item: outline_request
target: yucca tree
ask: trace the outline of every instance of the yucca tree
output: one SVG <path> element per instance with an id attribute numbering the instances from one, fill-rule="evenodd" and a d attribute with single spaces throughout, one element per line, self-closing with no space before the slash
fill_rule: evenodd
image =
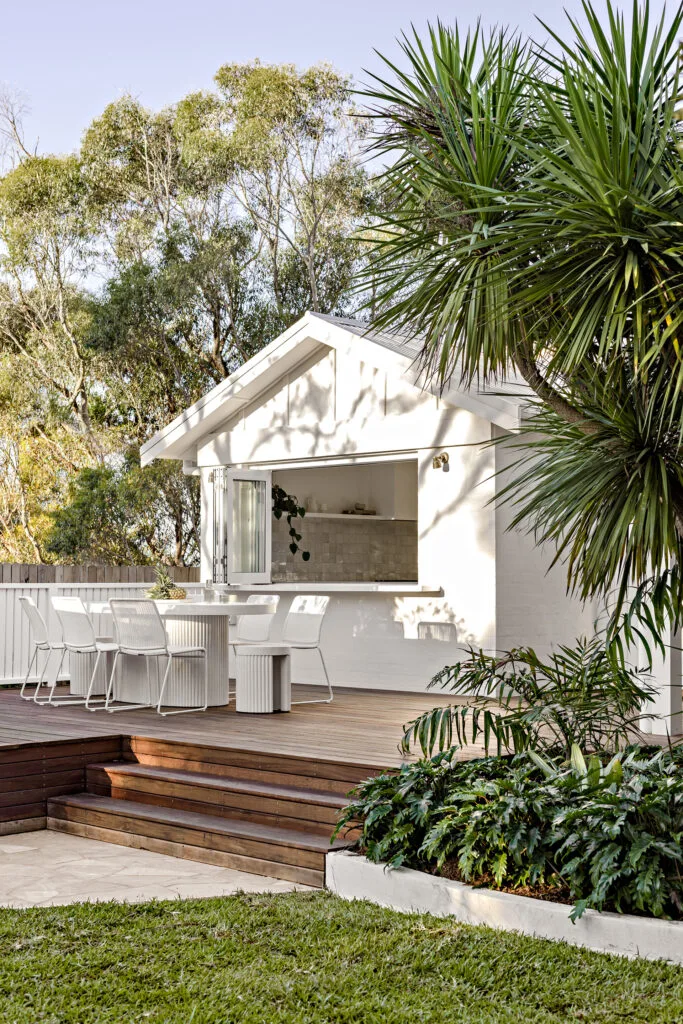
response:
<path id="1" fill-rule="evenodd" d="M 603 21 L 590 3 L 584 3 L 585 30 L 574 19 L 545 49 L 502 31 L 485 38 L 478 27 L 465 36 L 440 24 L 423 41 L 416 35 L 402 41 L 406 68 L 390 65 L 366 92 L 379 126 L 373 146 L 390 163 L 381 180 L 386 215 L 371 267 L 381 300 L 380 323 L 425 336 L 424 363 L 443 381 L 455 375 L 471 386 L 481 379 L 500 380 L 512 370 L 530 387 L 536 408 L 515 444 L 520 456 L 504 497 L 516 504 L 517 519 L 543 540 L 552 540 L 567 565 L 569 586 L 585 598 L 616 592 L 619 610 L 632 585 L 640 586 L 638 605 L 659 629 L 667 614 L 678 617 L 683 604 L 680 574 L 683 532 L 683 185 L 678 114 L 681 72 L 678 41 L 683 9 L 652 25 L 648 6 L 634 6 L 629 22 L 608 2 Z"/>

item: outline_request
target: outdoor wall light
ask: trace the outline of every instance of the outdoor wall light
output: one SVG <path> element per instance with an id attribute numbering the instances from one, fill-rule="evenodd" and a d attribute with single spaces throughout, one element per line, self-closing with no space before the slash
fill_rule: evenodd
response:
<path id="1" fill-rule="evenodd" d="M 433 469 L 442 469 L 443 472 L 449 472 L 449 456 L 447 452 L 442 453 L 434 456 L 432 462 Z"/>

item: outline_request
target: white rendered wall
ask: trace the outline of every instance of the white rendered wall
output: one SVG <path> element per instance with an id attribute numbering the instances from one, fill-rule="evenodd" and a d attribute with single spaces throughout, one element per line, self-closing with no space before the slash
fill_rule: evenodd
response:
<path id="1" fill-rule="evenodd" d="M 492 494 L 493 454 L 476 443 L 490 438 L 490 424 L 469 412 L 448 406 L 384 371 L 330 351 L 283 380 L 260 404 L 253 405 L 218 431 L 198 453 L 203 489 L 203 579 L 211 576 L 211 488 L 207 477 L 211 465 L 271 465 L 283 487 L 293 485 L 299 499 L 309 496 L 316 480 L 333 501 L 341 501 L 354 480 L 367 486 L 368 504 L 386 502 L 381 514 L 418 516 L 419 583 L 443 589 L 443 596 L 348 593 L 332 595 L 321 640 L 334 684 L 400 690 L 422 690 L 437 671 L 461 657 L 463 643 L 495 647 L 495 516 L 487 502 Z M 400 465 L 374 463 L 353 476 L 353 467 L 341 467 L 335 484 L 329 476 L 337 467 L 316 467 L 316 458 L 401 456 Z M 295 658 L 293 682 L 320 681 L 320 671 L 316 655 L 306 652 Z M 283 591 L 276 626 L 276 638 L 293 594 Z M 433 455 L 449 453 L 449 472 L 432 468 Z M 300 464 L 305 464 L 311 485 L 307 494 L 296 489 L 304 478 Z"/>
<path id="2" fill-rule="evenodd" d="M 532 536 L 520 529 L 508 533 L 508 527 L 514 517 L 514 507 L 501 503 L 496 509 L 496 602 L 497 648 L 502 651 L 516 646 L 531 645 L 541 654 L 546 654 L 553 644 L 571 644 L 577 637 L 593 635 L 595 622 L 598 616 L 598 606 L 592 603 L 583 604 L 567 594 L 566 567 L 559 563 L 550 568 L 555 552 L 551 546 L 536 546 Z M 495 448 L 495 461 L 499 490 L 509 478 L 506 471 L 519 457 L 519 453 L 498 444 Z"/>
<path id="3" fill-rule="evenodd" d="M 448 406 L 391 373 L 331 350 L 310 358 L 296 373 L 287 375 L 271 392 L 220 428 L 197 453 L 203 482 L 203 579 L 211 576 L 211 489 L 207 482 L 208 467 L 219 465 L 271 466 L 283 483 L 304 479 L 297 471 L 303 465 L 320 474 L 317 479 L 339 501 L 353 478 L 351 469 L 343 469 L 337 493 L 329 477 L 335 468 L 315 466 L 320 459 L 397 457 L 417 460 L 419 583 L 442 589 L 442 596 L 400 596 L 354 593 L 332 595 L 323 634 L 324 650 L 334 683 L 392 689 L 422 690 L 437 670 L 461 657 L 463 644 L 497 650 L 529 642 L 543 651 L 553 642 L 562 642 L 591 631 L 594 613 L 566 597 L 562 568 L 546 573 L 552 555 L 536 550 L 530 537 L 505 533 L 510 510 L 493 508 L 494 472 L 515 456 L 485 446 L 491 436 L 491 423 L 467 411 Z M 320 675 L 314 654 L 295 660 L 294 681 L 312 681 Z M 377 464 L 372 472 L 380 495 L 390 477 L 390 468 Z M 448 472 L 432 468 L 433 455 L 444 452 L 449 454 Z M 284 617 L 292 595 L 283 591 L 278 621 Z M 405 481 L 393 491 L 407 498 Z"/>
<path id="4" fill-rule="evenodd" d="M 333 685 L 394 691 L 424 691 L 431 677 L 447 664 L 452 664 L 463 652 L 457 644 L 428 638 L 418 639 L 419 623 L 443 622 L 460 616 L 452 616 L 449 605 L 442 598 L 425 596 L 396 596 L 367 593 L 331 593 L 320 642 Z M 301 651 L 293 654 L 292 679 L 293 683 L 324 683 L 319 660 L 315 651 Z M 286 614 L 294 594 L 282 591 L 272 639 L 279 639 Z M 265 588 L 277 594 L 277 586 Z"/>

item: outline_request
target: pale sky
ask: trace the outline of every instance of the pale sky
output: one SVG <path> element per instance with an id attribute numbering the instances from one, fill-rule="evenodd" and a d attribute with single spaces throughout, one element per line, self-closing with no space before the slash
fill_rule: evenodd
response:
<path id="1" fill-rule="evenodd" d="M 110 102 L 128 91 L 154 109 L 174 101 L 191 91 L 210 87 L 215 70 L 223 63 L 261 58 L 265 62 L 291 62 L 301 67 L 325 60 L 362 82 L 364 69 L 380 66 L 373 49 L 397 57 L 395 38 L 413 22 L 419 29 L 440 17 L 446 23 L 472 24 L 479 15 L 486 25 L 508 24 L 541 38 L 545 35 L 534 19 L 537 13 L 556 30 L 565 24 L 563 5 L 576 14 L 580 9 L 579 0 L 531 0 L 515 5 L 503 0 L 480 0 L 479 6 L 460 0 L 336 0 L 183 0 L 23 0 L 0 0 L 2 38 L 0 83 L 23 94 L 31 110 L 25 121 L 27 141 L 38 139 L 41 153 L 74 150 L 86 126 Z M 653 0 L 653 7 L 660 9 L 660 0 Z"/>

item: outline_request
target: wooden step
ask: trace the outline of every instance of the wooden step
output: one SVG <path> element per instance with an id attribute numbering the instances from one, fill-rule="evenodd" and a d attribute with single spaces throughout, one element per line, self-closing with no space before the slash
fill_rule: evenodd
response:
<path id="1" fill-rule="evenodd" d="M 131 736 L 124 744 L 124 758 L 132 762 L 154 767 L 182 770 L 227 777 L 330 792 L 345 796 L 362 780 L 379 773 L 377 766 L 348 764 L 338 761 L 237 749 L 138 736 Z"/>
<path id="2" fill-rule="evenodd" d="M 88 792 L 96 795 L 195 812 L 292 828 L 329 837 L 347 800 L 344 796 L 332 792 L 259 781 L 253 778 L 244 779 L 206 773 L 123 762 L 93 764 L 88 766 L 86 786 Z"/>
<path id="3" fill-rule="evenodd" d="M 89 794 L 56 797 L 48 801 L 48 828 L 55 830 L 168 854 L 175 856 L 320 887 L 324 884 L 325 855 L 331 848 L 328 838 L 293 829 L 234 819 Z M 345 846 L 344 842 L 336 842 L 334 848 Z"/>

